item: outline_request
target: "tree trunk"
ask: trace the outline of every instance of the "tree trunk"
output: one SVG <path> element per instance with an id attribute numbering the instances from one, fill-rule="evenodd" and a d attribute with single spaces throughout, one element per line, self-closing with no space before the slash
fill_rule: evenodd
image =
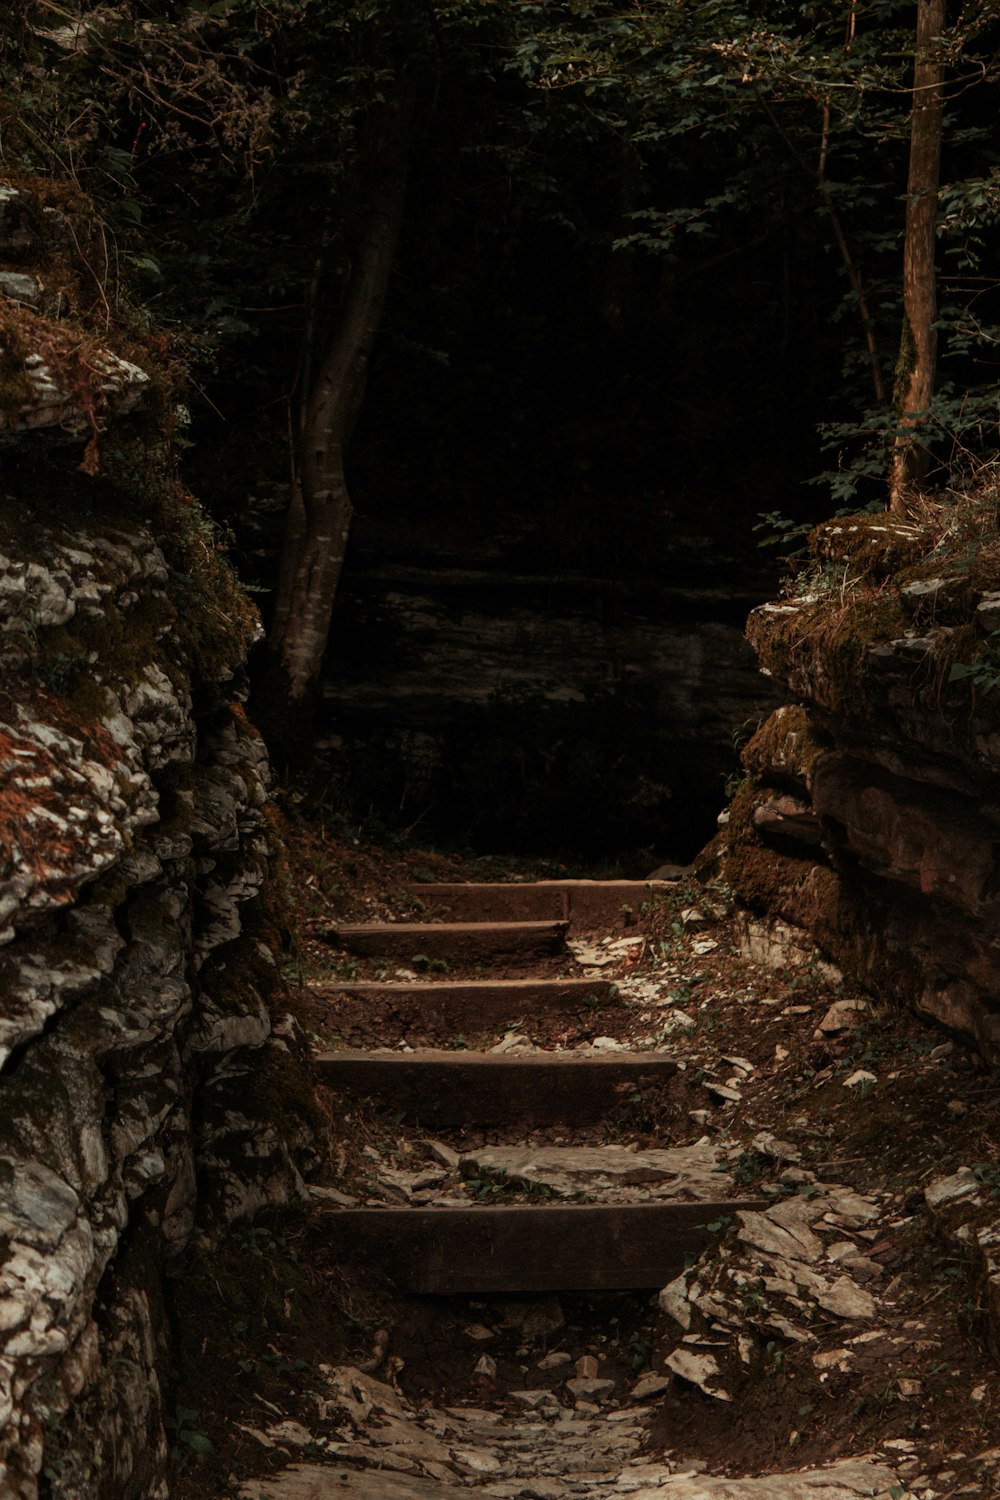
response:
<path id="1" fill-rule="evenodd" d="M 283 679 L 278 693 L 272 684 L 264 710 L 266 720 L 300 728 L 310 721 L 319 686 L 332 609 L 350 532 L 352 506 L 345 475 L 345 452 L 363 399 L 369 361 L 381 320 L 400 227 L 405 187 L 412 100 L 408 96 L 389 103 L 377 130 L 367 169 L 372 188 L 369 213 L 359 238 L 344 305 L 333 337 L 305 391 L 297 449 L 296 473 L 286 526 L 270 641 L 273 670 Z"/>
<path id="2" fill-rule="evenodd" d="M 904 315 L 894 394 L 898 422 L 890 476 L 890 510 L 905 514 L 908 494 L 926 477 L 929 455 L 918 436 L 934 394 L 937 354 L 937 304 L 935 263 L 937 208 L 944 104 L 942 88 L 943 68 L 939 58 L 939 40 L 945 28 L 946 0 L 918 0 L 914 77 L 903 272 Z"/>

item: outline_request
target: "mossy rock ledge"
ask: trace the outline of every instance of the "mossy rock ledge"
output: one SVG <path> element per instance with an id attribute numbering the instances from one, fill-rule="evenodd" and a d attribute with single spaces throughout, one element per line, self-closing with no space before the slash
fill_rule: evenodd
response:
<path id="1" fill-rule="evenodd" d="M 991 1063 L 1000 1061 L 1000 763 L 1000 690 L 992 682 L 997 605 L 993 529 L 978 548 L 965 537 L 949 551 L 939 525 L 864 516 L 820 527 L 811 539 L 812 558 L 798 592 L 754 610 L 747 631 L 763 668 L 790 700 L 764 723 L 742 753 L 747 776 L 731 806 L 726 833 L 726 871 L 744 911 L 748 947 L 777 961 L 808 937 L 852 978 L 974 1042 Z"/>
<path id="2" fill-rule="evenodd" d="M 165 1495 L 171 1354 L 162 1287 L 195 1237 L 209 1245 L 233 1220 L 298 1200 L 317 1151 L 318 1125 L 292 1044 L 271 1034 L 278 965 L 267 941 L 270 856 L 267 753 L 243 710 L 245 659 L 258 625 L 197 504 L 175 480 L 161 407 L 151 400 L 145 418 L 107 372 L 130 365 L 132 394 L 155 385 L 116 345 L 113 327 L 97 349 L 66 294 L 34 309 L 13 299 L 45 285 L 52 259 L 42 197 L 0 186 L 0 431 L 6 468 L 0 510 L 0 1303 L 0 1493 L 12 1500 L 147 1500 Z M 84 420 L 56 402 L 43 422 L 28 336 L 43 350 L 84 350 L 64 381 L 50 359 L 41 362 Z M 300 1107 L 276 1110 L 276 1075 Z M 233 1078 L 243 1079 L 239 1120 L 233 1117 Z M 97 384 L 72 385 L 86 365 Z"/>

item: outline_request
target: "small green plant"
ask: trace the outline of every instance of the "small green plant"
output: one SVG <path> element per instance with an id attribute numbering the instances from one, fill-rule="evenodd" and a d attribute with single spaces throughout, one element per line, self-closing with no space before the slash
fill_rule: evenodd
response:
<path id="1" fill-rule="evenodd" d="M 417 954 L 410 959 L 411 965 L 415 970 L 447 974 L 451 972 L 451 966 L 445 958 L 433 958 L 424 954 Z"/>
<path id="2" fill-rule="evenodd" d="M 967 680 L 975 690 L 987 697 L 1000 687 L 1000 629 L 989 634 L 984 643 L 981 654 L 974 662 L 953 662 L 949 673 L 948 682 Z"/>
<path id="3" fill-rule="evenodd" d="M 165 1419 L 164 1425 L 172 1440 L 172 1450 L 174 1458 L 179 1460 L 188 1457 L 194 1457 L 199 1463 L 215 1451 L 214 1445 L 201 1426 L 199 1410 L 178 1406 L 172 1415 Z"/>
<path id="4" fill-rule="evenodd" d="M 759 1183 L 771 1170 L 771 1163 L 766 1156 L 752 1148 L 741 1150 L 733 1173 L 734 1179 L 740 1185 L 745 1186 Z"/>
<path id="5" fill-rule="evenodd" d="M 554 1190 L 544 1184 L 518 1179 L 508 1179 L 505 1171 L 501 1169 L 494 1173 L 482 1172 L 476 1177 L 467 1180 L 466 1186 L 471 1195 L 479 1202 L 491 1202 L 517 1195 L 532 1201 L 547 1201 L 555 1196 Z"/>
<path id="6" fill-rule="evenodd" d="M 762 1289 L 758 1286 L 752 1286 L 748 1283 L 739 1288 L 739 1294 L 740 1300 L 748 1316 L 764 1316 L 770 1314 L 770 1306 Z"/>
<path id="7" fill-rule="evenodd" d="M 631 1368 L 636 1372 L 640 1370 L 648 1363 L 652 1349 L 652 1343 L 648 1335 L 642 1332 L 637 1331 L 630 1334 L 626 1344 L 630 1359 Z"/>
<path id="8" fill-rule="evenodd" d="M 598 1011 L 606 1007 L 609 1003 L 610 997 L 599 993 L 590 993 L 582 997 L 581 1005 L 588 1010 L 594 1012 Z"/>
<path id="9" fill-rule="evenodd" d="M 299 1358 L 288 1360 L 282 1355 L 274 1351 L 268 1351 L 264 1356 L 265 1361 L 272 1366 L 276 1374 L 282 1375 L 302 1372 L 309 1367 L 306 1360 Z"/>
<path id="10" fill-rule="evenodd" d="M 980 1184 L 992 1194 L 1000 1194 L 1000 1165 L 993 1163 L 973 1163 L 971 1169 Z"/>
<path id="11" fill-rule="evenodd" d="M 803 559 L 808 553 L 803 541 L 813 529 L 813 522 L 796 522 L 776 510 L 758 513 L 759 519 L 752 529 L 756 533 L 762 533 L 756 546 L 761 549 L 781 547 L 784 556 L 788 560 Z"/>
<path id="12" fill-rule="evenodd" d="M 724 795 L 727 801 L 731 801 L 742 789 L 751 778 L 744 772 L 733 770 L 724 777 Z"/>
<path id="13" fill-rule="evenodd" d="M 346 956 L 337 958 L 332 967 L 333 978 L 349 982 L 357 981 L 361 974 L 361 965 L 358 959 Z"/>
<path id="14" fill-rule="evenodd" d="M 239 1227 L 233 1233 L 232 1239 L 244 1253 L 260 1257 L 269 1256 L 282 1252 L 288 1254 L 292 1260 L 296 1258 L 294 1252 L 289 1250 L 285 1236 L 274 1232 L 264 1224 Z"/>
<path id="15" fill-rule="evenodd" d="M 76 685 L 80 673 L 87 665 L 87 655 L 80 649 L 72 652 L 60 651 L 54 652 L 38 665 L 38 675 L 42 684 L 52 692 L 61 696 L 69 694 Z"/>

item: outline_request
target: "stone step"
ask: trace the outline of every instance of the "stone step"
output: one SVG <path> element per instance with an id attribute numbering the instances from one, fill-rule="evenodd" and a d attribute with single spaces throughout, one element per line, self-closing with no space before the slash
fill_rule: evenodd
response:
<path id="1" fill-rule="evenodd" d="M 395 1003 L 418 1011 L 422 1020 L 450 1029 L 495 1025 L 527 1015 L 536 1016 L 574 1010 L 589 1002 L 596 1006 L 611 1002 L 614 988 L 610 981 L 590 978 L 560 979 L 529 979 L 441 982 L 361 982 L 343 983 L 326 981 L 311 986 L 314 991 L 327 991 L 333 996 L 346 994 L 354 998 L 371 1001 L 374 1005 Z"/>
<path id="2" fill-rule="evenodd" d="M 339 925 L 326 931 L 325 940 L 357 956 L 392 959 L 409 963 L 419 956 L 456 963 L 503 958 L 527 958 L 557 953 L 563 949 L 568 925 L 566 920 L 520 922 L 495 922 L 491 921 Z"/>
<path id="3" fill-rule="evenodd" d="M 341 1260 L 362 1260 L 380 1268 L 401 1288 L 417 1294 L 452 1295 L 522 1292 L 603 1291 L 658 1288 L 675 1278 L 712 1237 L 707 1226 L 742 1209 L 760 1207 L 757 1201 L 721 1200 L 713 1202 L 612 1205 L 592 1204 L 447 1208 L 329 1209 L 323 1223 Z"/>
<path id="4" fill-rule="evenodd" d="M 331 1051 L 317 1055 L 313 1063 L 322 1082 L 335 1091 L 382 1100 L 422 1126 L 588 1124 L 600 1119 L 617 1105 L 645 1091 L 663 1087 L 678 1072 L 676 1062 L 659 1054 L 546 1052 L 498 1054 L 458 1050 L 422 1049 L 415 1051 Z"/>
<path id="5" fill-rule="evenodd" d="M 570 1200 L 580 1192 L 604 1202 L 627 1201 L 628 1195 L 684 1202 L 717 1200 L 728 1181 L 728 1159 L 723 1149 L 705 1140 L 696 1144 L 640 1150 L 620 1145 L 580 1146 L 517 1145 L 513 1146 L 489 1145 L 460 1154 L 457 1169 L 463 1178 L 543 1191 L 552 1196 Z M 439 1143 L 433 1143 L 439 1153 L 444 1149 Z"/>
<path id="6" fill-rule="evenodd" d="M 453 920 L 525 921 L 530 920 L 565 919 L 575 931 L 620 931 L 638 924 L 643 904 L 656 894 L 671 889 L 675 883 L 661 880 L 553 880 L 527 882 L 454 883 L 417 883 L 410 886 L 410 893 L 430 910 L 447 912 Z"/>

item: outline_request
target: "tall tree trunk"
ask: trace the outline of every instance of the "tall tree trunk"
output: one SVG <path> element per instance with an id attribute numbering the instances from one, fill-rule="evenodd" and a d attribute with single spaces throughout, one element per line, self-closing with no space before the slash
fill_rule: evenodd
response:
<path id="1" fill-rule="evenodd" d="M 374 135 L 367 171 L 371 195 L 368 215 L 358 240 L 345 300 L 334 334 L 311 380 L 307 371 L 297 448 L 296 472 L 286 525 L 270 641 L 273 673 L 282 678 L 279 692 L 272 682 L 264 708 L 264 721 L 301 730 L 309 722 L 318 692 L 333 603 L 343 564 L 353 511 L 345 475 L 345 453 L 363 399 L 369 362 L 385 303 L 402 214 L 413 98 L 406 94 L 389 103 Z"/>
<path id="2" fill-rule="evenodd" d="M 944 103 L 940 41 L 946 22 L 946 0 L 918 0 L 914 77 L 903 272 L 904 315 L 894 394 L 898 423 L 890 475 L 890 510 L 905 514 L 908 494 L 926 478 L 929 456 L 918 435 L 934 394 L 937 357 L 937 302 L 935 261 L 937 209 Z"/>

